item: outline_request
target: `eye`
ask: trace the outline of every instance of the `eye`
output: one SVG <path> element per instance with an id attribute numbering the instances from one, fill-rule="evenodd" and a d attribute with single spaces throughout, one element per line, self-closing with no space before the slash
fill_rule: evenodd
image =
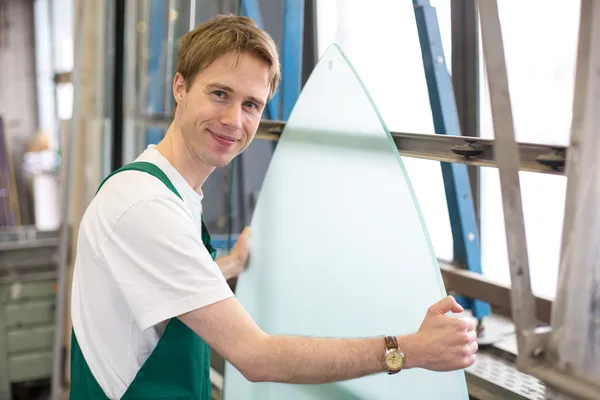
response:
<path id="1" fill-rule="evenodd" d="M 256 103 L 249 101 L 248 101 L 244 103 L 244 106 L 249 108 L 258 109 L 258 105 Z"/>
<path id="2" fill-rule="evenodd" d="M 218 97 L 222 97 L 221 98 L 226 96 L 226 93 L 220 90 L 216 90 L 212 92 L 212 93 Z"/>

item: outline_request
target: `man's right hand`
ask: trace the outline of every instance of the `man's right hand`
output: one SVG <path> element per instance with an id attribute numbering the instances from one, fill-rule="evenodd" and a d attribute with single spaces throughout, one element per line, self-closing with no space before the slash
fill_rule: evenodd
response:
<path id="1" fill-rule="evenodd" d="M 406 361 L 406 368 L 422 368 L 437 371 L 447 371 L 466 368 L 472 365 L 476 359 L 475 354 L 478 348 L 475 322 L 470 320 L 448 316 L 446 313 L 451 312 L 458 313 L 464 310 L 452 296 L 448 296 L 430 307 L 418 331 L 412 335 L 404 336 L 399 338 L 400 346 L 405 351 Z"/>

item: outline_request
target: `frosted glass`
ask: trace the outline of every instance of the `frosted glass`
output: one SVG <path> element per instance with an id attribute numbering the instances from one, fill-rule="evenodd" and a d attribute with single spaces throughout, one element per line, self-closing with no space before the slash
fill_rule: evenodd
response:
<path id="1" fill-rule="evenodd" d="M 318 51 L 321 56 L 331 44 L 338 44 L 367 88 L 388 128 L 392 131 L 434 134 L 435 131 L 414 10 L 414 4 L 410 1 L 387 0 L 365 1 L 343 1 L 317 0 Z M 414 189 L 438 258 L 449 260 L 454 258 L 453 241 L 444 185 L 440 163 L 435 161 L 403 157 L 403 162 L 413 183 Z M 440 26 L 443 49 L 447 60 L 451 59 L 451 35 L 450 0 L 432 0 L 431 4 L 435 9 Z"/>
<path id="2" fill-rule="evenodd" d="M 312 73 L 298 100 L 271 161 L 253 214 L 250 265 L 237 282 L 237 296 L 257 323 L 267 332 L 274 334 L 291 334 L 333 337 L 362 337 L 412 333 L 418 329 L 429 306 L 446 294 L 435 255 L 411 186 L 397 150 L 374 105 L 355 72 L 337 46 L 333 45 L 325 53 Z M 225 400 L 246 400 L 395 399 L 468 399 L 464 371 L 437 372 L 415 369 L 404 371 L 394 376 L 384 374 L 325 385 L 298 385 L 275 383 L 250 383 L 230 363 L 225 365 Z"/>

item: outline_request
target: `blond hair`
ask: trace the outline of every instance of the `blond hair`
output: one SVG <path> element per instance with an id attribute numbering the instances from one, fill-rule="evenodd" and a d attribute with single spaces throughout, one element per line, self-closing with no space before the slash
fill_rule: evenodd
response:
<path id="1" fill-rule="evenodd" d="M 183 36 L 180 40 L 176 71 L 182 75 L 186 82 L 186 89 L 189 90 L 197 74 L 221 56 L 232 51 L 238 54 L 247 52 L 266 62 L 269 66 L 269 101 L 274 94 L 281 78 L 279 55 L 275 41 L 251 19 L 243 16 L 227 15 L 220 15 L 215 18 L 205 22 Z"/>

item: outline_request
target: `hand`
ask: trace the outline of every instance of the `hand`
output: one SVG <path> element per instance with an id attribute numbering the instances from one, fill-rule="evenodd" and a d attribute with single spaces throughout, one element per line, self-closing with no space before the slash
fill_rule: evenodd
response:
<path id="1" fill-rule="evenodd" d="M 249 254 L 249 246 L 250 226 L 246 226 L 242 231 L 238 237 L 235 244 L 232 249 L 231 254 L 239 261 L 241 269 L 243 270 L 248 260 Z"/>
<path id="2" fill-rule="evenodd" d="M 476 329 L 476 323 L 470 320 L 451 317 L 444 314 L 451 311 L 457 313 L 462 312 L 463 309 L 452 296 L 448 296 L 430 307 L 417 333 L 400 339 L 406 343 L 406 357 L 407 367 L 417 367 L 437 371 L 448 371 L 467 368 L 475 362 L 476 358 L 475 354 L 478 349 Z"/>

